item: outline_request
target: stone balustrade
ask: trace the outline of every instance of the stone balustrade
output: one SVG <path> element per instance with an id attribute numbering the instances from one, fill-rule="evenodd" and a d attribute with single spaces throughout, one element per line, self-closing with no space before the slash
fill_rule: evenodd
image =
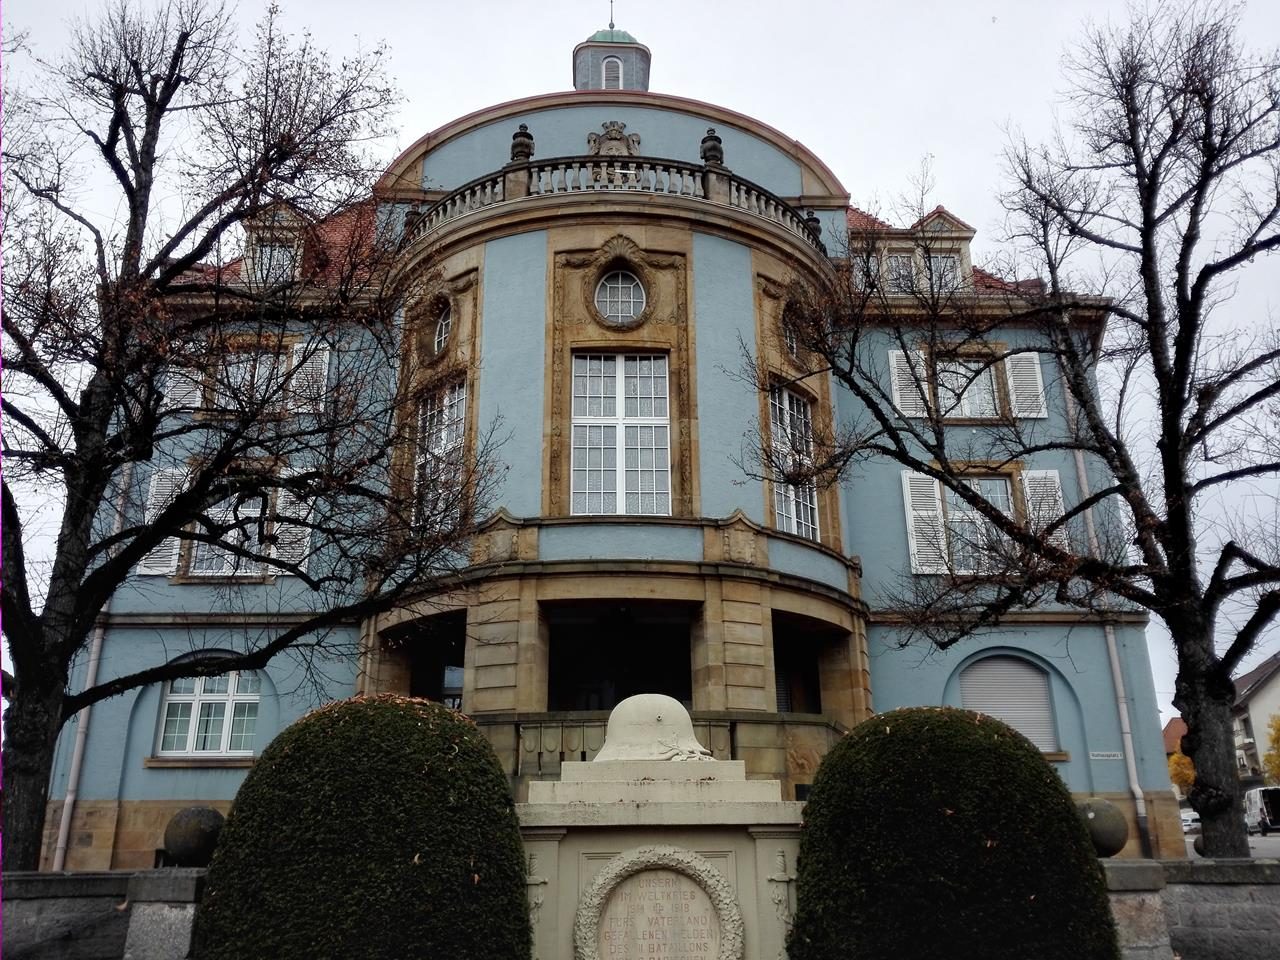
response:
<path id="1" fill-rule="evenodd" d="M 406 244 L 464 215 L 496 205 L 534 197 L 610 193 L 633 193 L 682 198 L 728 206 L 778 225 L 819 253 L 826 253 L 815 223 L 789 204 L 763 188 L 736 176 L 719 164 L 698 164 L 657 158 L 600 156 L 591 155 L 512 163 L 500 170 L 472 181 L 449 193 L 420 215 L 411 217 L 406 223 Z"/>

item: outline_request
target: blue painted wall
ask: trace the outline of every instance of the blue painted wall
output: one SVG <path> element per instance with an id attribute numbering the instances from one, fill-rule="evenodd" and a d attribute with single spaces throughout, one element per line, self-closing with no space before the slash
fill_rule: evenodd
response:
<path id="1" fill-rule="evenodd" d="M 1089 759 L 1090 752 L 1119 753 L 1123 750 L 1115 692 L 1110 672 L 1102 626 L 1094 624 L 1072 626 L 1048 625 L 1009 626 L 984 637 L 965 641 L 943 652 L 916 646 L 898 647 L 902 637 L 893 627 L 873 625 L 868 632 L 874 702 L 877 712 L 915 705 L 960 705 L 959 672 L 982 655 L 1009 654 L 1027 659 L 1047 672 L 1060 747 L 1071 755 L 1069 761 L 1054 764 L 1071 790 L 1083 792 L 1124 792 L 1129 790 L 1124 760 Z M 1140 628 L 1117 628 L 1133 726 L 1140 781 L 1146 790 L 1168 789 L 1167 769 L 1156 714 L 1155 696 Z"/>
<path id="2" fill-rule="evenodd" d="M 740 128 L 714 121 L 697 113 L 620 103 L 570 106 L 532 111 L 473 128 L 436 148 L 423 161 L 423 186 L 427 189 L 451 190 L 488 173 L 497 171 L 510 160 L 511 136 L 523 122 L 535 137 L 535 160 L 588 154 L 587 133 L 600 133 L 604 121 L 621 121 L 627 125 L 625 133 L 641 135 L 641 155 L 700 164 L 700 143 L 708 127 L 714 126 L 723 141 L 726 166 L 736 174 L 780 196 L 798 196 L 801 191 L 801 165 L 772 144 Z"/>
<path id="3" fill-rule="evenodd" d="M 93 705 L 79 793 L 82 799 L 231 799 L 245 776 L 247 769 L 145 768 L 144 759 L 155 754 L 161 706 L 161 687 L 154 685 Z M 261 672 L 264 678 L 253 752 L 258 756 L 274 736 L 304 713 L 322 703 L 352 695 L 355 690 L 357 629 L 343 628 L 329 635 L 330 652 L 317 658 L 310 673 L 293 654 L 282 654 Z M 194 628 L 121 628 L 107 631 L 98 678 L 103 681 L 173 660 L 193 651 L 244 649 L 242 634 Z M 65 793 L 69 759 L 75 731 L 75 723 L 67 725 L 59 746 L 59 765 L 52 784 L 51 799 L 58 799 Z"/>
<path id="4" fill-rule="evenodd" d="M 546 307 L 547 261 L 547 235 L 541 230 L 491 241 L 485 245 L 477 409 L 477 425 L 482 438 L 491 428 L 501 443 L 496 455 L 510 468 L 496 498 L 515 516 L 534 516 L 540 514 L 543 438 L 544 359 L 549 330 Z"/>
<path id="5" fill-rule="evenodd" d="M 754 282 L 751 253 L 747 246 L 718 237 L 697 233 L 693 237 L 693 282 L 696 349 L 696 387 L 699 424 L 698 433 L 702 514 L 713 517 L 727 516 L 737 508 L 754 521 L 764 523 L 763 483 L 746 477 L 739 463 L 751 452 L 744 439 L 758 436 L 758 397 L 752 386 L 738 375 L 752 358 L 744 357 L 742 344 L 755 353 L 755 329 Z"/>
<path id="6" fill-rule="evenodd" d="M 547 561 L 585 559 L 631 559 L 700 562 L 703 558 L 703 533 L 700 527 L 654 524 L 615 524 L 592 522 L 580 525 L 546 526 L 539 532 L 539 558 Z"/>

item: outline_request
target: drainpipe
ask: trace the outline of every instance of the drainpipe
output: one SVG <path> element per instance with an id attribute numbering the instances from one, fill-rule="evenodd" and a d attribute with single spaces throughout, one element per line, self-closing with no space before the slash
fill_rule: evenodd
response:
<path id="1" fill-rule="evenodd" d="M 56 872 L 64 870 L 72 819 L 77 796 L 88 732 L 91 706 L 86 706 L 77 713 L 77 727 L 68 780 L 51 869 Z M 92 688 L 96 683 L 106 626 L 106 618 L 109 613 L 111 600 L 109 596 L 99 616 L 92 635 L 85 685 L 85 689 Z M 128 461 L 125 466 L 111 534 L 113 539 L 121 533 L 124 523 L 125 501 L 132 483 L 133 463 Z"/>
<path id="2" fill-rule="evenodd" d="M 1113 623 L 1104 622 L 1103 627 L 1120 724 L 1124 758 L 1129 787 L 1135 806 L 1135 816 L 1143 858 L 1150 859 L 1153 855 L 1145 797 L 1139 779 L 1129 711 L 1129 702 L 1118 652 L 1118 645 Z M 1077 447 L 1073 452 L 1077 483 L 1082 501 L 1091 495 L 1083 452 Z M 1096 558 L 1102 555 L 1091 506 L 1083 510 L 1089 553 Z M 1062 385 L 1069 430 L 1075 435 L 1078 412 L 1064 375 Z"/>

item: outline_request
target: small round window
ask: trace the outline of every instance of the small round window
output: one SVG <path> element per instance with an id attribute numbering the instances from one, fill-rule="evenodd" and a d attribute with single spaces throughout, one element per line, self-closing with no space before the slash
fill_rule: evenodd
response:
<path id="1" fill-rule="evenodd" d="M 450 307 L 446 305 L 439 314 L 436 323 L 433 344 L 433 353 L 437 355 L 443 352 L 447 344 L 451 330 L 452 320 Z"/>
<path id="2" fill-rule="evenodd" d="M 619 270 L 610 272 L 603 277 L 597 286 L 595 300 L 597 308 L 607 323 L 625 325 L 639 318 L 645 309 L 646 299 L 644 288 L 637 277 L 628 271 Z"/>

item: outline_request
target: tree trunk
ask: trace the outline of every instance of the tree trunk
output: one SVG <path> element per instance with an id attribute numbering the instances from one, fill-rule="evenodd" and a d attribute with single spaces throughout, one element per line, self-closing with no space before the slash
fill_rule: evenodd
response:
<path id="1" fill-rule="evenodd" d="M 20 685 L 5 714 L 5 740 L 3 750 L 3 870 L 36 870 L 39 866 L 48 796 L 56 742 L 61 728 L 63 691 L 59 689 L 49 692 L 25 689 Z"/>
<path id="2" fill-rule="evenodd" d="M 1250 854 L 1237 769 L 1231 710 L 1234 702 L 1234 686 L 1213 653 L 1211 627 L 1196 631 L 1200 636 L 1185 640 L 1174 635 L 1180 663 L 1174 705 L 1180 710 L 1189 730 L 1182 740 L 1182 752 L 1191 759 L 1195 768 L 1195 780 L 1188 796 L 1191 806 L 1201 817 L 1204 856 L 1218 858 L 1248 858 Z"/>

